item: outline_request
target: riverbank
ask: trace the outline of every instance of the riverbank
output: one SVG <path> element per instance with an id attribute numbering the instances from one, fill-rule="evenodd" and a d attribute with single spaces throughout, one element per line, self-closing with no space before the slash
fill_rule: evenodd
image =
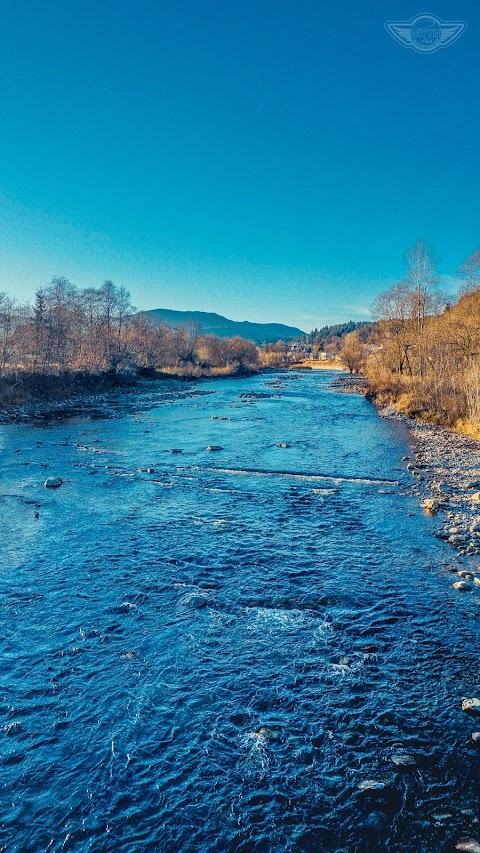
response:
<path id="1" fill-rule="evenodd" d="M 159 381 L 172 383 L 176 385 L 207 379 L 224 378 L 255 375 L 259 372 L 249 368 L 233 369 L 227 370 L 220 370 L 197 372 L 164 372 L 156 371 L 105 373 L 70 372 L 58 375 L 47 375 L 35 374 L 19 371 L 0 378 L 0 423 L 19 423 L 37 419 L 55 419 L 85 414 L 95 417 L 110 417 L 113 397 L 117 395 L 126 399 Z"/>
<path id="2" fill-rule="evenodd" d="M 307 360 L 293 364 L 288 368 L 291 370 L 300 369 L 323 370 L 331 370 L 340 371 L 345 374 L 347 370 L 344 363 L 337 359 L 332 359 L 327 361 L 319 361 Z"/>
<path id="3" fill-rule="evenodd" d="M 409 430 L 413 452 L 402 460 L 413 478 L 412 491 L 419 499 L 425 512 L 435 520 L 435 535 L 446 541 L 462 555 L 480 555 L 480 442 L 471 436 L 451 430 L 444 426 L 429 423 L 409 417 L 392 404 L 384 405 L 368 394 L 368 384 L 362 376 L 338 376 L 330 386 L 344 393 L 358 393 L 363 395 L 375 405 L 380 417 L 400 422 Z"/>
<path id="4" fill-rule="evenodd" d="M 445 540 L 463 555 L 473 556 L 480 554 L 480 442 L 473 438 L 450 430 L 444 427 L 413 420 L 402 414 L 392 404 L 378 409 L 380 417 L 400 421 L 408 428 L 412 441 L 412 455 L 404 461 L 413 478 L 412 490 L 419 498 L 426 513 L 436 520 L 435 535 Z"/>
<path id="5" fill-rule="evenodd" d="M 135 385 L 135 378 L 109 373 L 93 374 L 85 372 L 67 373 L 56 375 L 46 375 L 31 373 L 19 370 L 0 377 L 0 422 L 21 422 L 50 411 L 54 417 L 56 412 L 71 410 L 79 406 L 92 409 L 102 405 L 107 395 Z"/>

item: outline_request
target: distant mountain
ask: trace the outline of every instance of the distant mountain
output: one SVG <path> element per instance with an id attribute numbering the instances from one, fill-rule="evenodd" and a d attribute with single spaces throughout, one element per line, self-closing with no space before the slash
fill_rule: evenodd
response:
<path id="1" fill-rule="evenodd" d="M 305 332 L 298 328 L 276 323 L 257 323 L 245 321 L 233 321 L 215 313 L 196 311 L 179 311 L 159 308 L 139 313 L 143 315 L 175 327 L 191 323 L 195 323 L 200 329 L 203 334 L 214 334 L 220 337 L 230 338 L 240 336 L 256 343 L 275 342 L 281 339 L 290 339 L 304 336 Z"/>

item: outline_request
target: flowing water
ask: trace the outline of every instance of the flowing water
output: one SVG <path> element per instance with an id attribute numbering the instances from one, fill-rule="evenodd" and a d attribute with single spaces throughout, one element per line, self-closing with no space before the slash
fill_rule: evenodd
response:
<path id="1" fill-rule="evenodd" d="M 0 663 L 0 849 L 9 853 L 143 851 L 166 853 L 316 853 L 323 851 L 451 851 L 459 839 L 477 835 L 480 781 L 479 754 L 470 737 L 476 723 L 461 711 L 461 698 L 478 693 L 478 607 L 475 596 L 454 592 L 447 569 L 458 557 L 432 535 L 434 521 L 423 516 L 401 459 L 410 450 L 403 426 L 382 420 L 366 400 L 329 389 L 330 373 L 264 374 L 251 379 L 216 380 L 198 384 L 154 383 L 128 400 L 111 398 L 114 416 L 1 427 L 1 482 Z M 48 475 L 65 480 L 58 491 L 42 486 Z M 393 757 L 412 755 L 416 764 L 396 765 Z"/>

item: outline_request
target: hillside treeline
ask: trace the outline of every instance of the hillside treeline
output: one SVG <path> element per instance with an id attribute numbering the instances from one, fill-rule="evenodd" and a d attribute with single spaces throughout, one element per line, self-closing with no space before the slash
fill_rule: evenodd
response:
<path id="1" fill-rule="evenodd" d="M 134 314 L 128 291 L 107 280 L 101 287 L 80 289 L 62 277 L 57 277 L 47 286 L 38 290 L 33 305 L 19 305 L 6 294 L 0 293 L 0 373 L 22 371 L 37 375 L 58 375 L 67 372 L 101 373 L 108 372 L 162 371 L 180 375 L 214 375 L 255 368 L 258 361 L 257 349 L 253 344 L 240 338 L 220 339 L 213 335 L 202 335 L 197 327 L 173 328 Z"/>
<path id="2" fill-rule="evenodd" d="M 353 334 L 345 336 L 344 344 L 355 362 L 354 369 L 362 368 L 372 393 L 385 402 L 393 402 L 405 413 L 480 435 L 480 248 L 474 251 L 458 271 L 464 282 L 458 300 L 453 304 L 440 292 L 441 281 L 432 249 L 424 242 L 418 241 L 406 254 L 406 278 L 380 294 L 373 308 L 377 323 L 366 348 Z"/>
<path id="3" fill-rule="evenodd" d="M 348 322 L 325 326 L 313 329 L 310 333 L 305 336 L 305 343 L 309 345 L 317 345 L 319 350 L 323 350 L 328 351 L 325 346 L 338 343 L 345 335 L 355 331 L 358 332 L 360 338 L 363 342 L 367 341 L 373 326 L 373 322 L 361 321 L 348 321 Z"/>

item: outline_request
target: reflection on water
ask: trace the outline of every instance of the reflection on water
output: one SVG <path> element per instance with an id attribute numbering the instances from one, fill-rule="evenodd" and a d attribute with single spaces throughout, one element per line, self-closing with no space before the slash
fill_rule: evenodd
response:
<path id="1" fill-rule="evenodd" d="M 1 691 L 0 751 L 2 766 L 0 850 L 16 851 L 159 851 L 167 853 L 294 853 L 326 851 L 451 851 L 458 839 L 475 836 L 479 796 L 478 752 L 470 737 L 476 724 L 461 711 L 461 698 L 478 694 L 478 608 L 473 596 L 453 596 L 446 569 L 457 557 L 431 536 L 431 524 L 409 495 L 409 481 L 401 463 L 408 441 L 399 426 L 380 420 L 363 398 L 337 394 L 328 388 L 329 374 L 266 376 L 185 386 L 153 385 L 125 412 L 107 421 L 80 419 L 47 426 L 5 426 L 0 431 L 2 451 Z M 65 485 L 53 492 L 42 487 L 47 476 L 61 476 Z"/>

